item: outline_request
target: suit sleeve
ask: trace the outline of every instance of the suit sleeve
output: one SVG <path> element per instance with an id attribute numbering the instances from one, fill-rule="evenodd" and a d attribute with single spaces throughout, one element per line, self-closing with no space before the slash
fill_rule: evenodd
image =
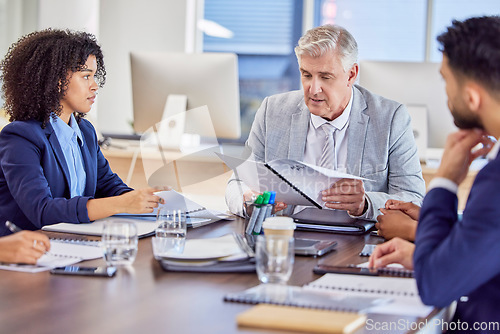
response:
<path id="1" fill-rule="evenodd" d="M 1 167 L 8 185 L 10 193 L 23 213 L 38 230 L 43 226 L 63 222 L 76 223 L 89 222 L 86 205 L 90 197 L 78 196 L 70 199 L 62 198 L 53 198 L 50 190 L 50 186 L 45 176 L 45 172 L 40 163 L 42 154 L 41 149 L 42 145 L 37 142 L 38 138 L 25 136 L 23 132 L 27 129 L 9 127 L 2 131 L 0 142 L 2 153 Z M 64 182 L 62 174 L 60 182 Z M 44 168 L 51 168 L 49 165 Z"/>
<path id="2" fill-rule="evenodd" d="M 366 218 L 375 219 L 379 214 L 378 209 L 384 207 L 387 200 L 391 199 L 412 202 L 420 206 L 425 192 L 425 183 L 422 176 L 421 167 L 408 113 L 403 105 L 400 105 L 394 113 L 393 117 L 390 124 L 390 130 L 389 141 L 387 147 L 388 151 L 386 191 L 367 191 L 367 195 L 371 204 L 371 210 L 367 213 Z M 381 180 L 379 182 L 383 183 L 385 181 Z"/>
<path id="3" fill-rule="evenodd" d="M 257 112 L 247 141 L 244 156 L 246 158 L 257 161 L 264 161 L 265 157 L 265 146 L 266 134 L 265 119 L 267 111 L 268 97 L 266 97 Z M 243 194 L 251 188 L 244 184 L 241 180 L 237 179 L 233 173 L 228 182 L 225 195 L 226 203 L 230 211 L 234 214 L 244 217 L 245 215 L 243 204 Z"/>
<path id="4" fill-rule="evenodd" d="M 497 164 L 496 168 L 490 165 L 486 166 L 477 176 L 471 191 L 462 219 L 458 221 L 457 214 L 457 196 L 444 188 L 433 188 L 425 197 L 420 215 L 416 238 L 416 247 L 414 255 L 414 267 L 420 296 L 425 304 L 443 307 L 476 289 L 499 274 L 500 262 L 498 240 L 500 229 L 499 210 L 500 194 L 497 187 L 500 182 L 500 169 Z"/>

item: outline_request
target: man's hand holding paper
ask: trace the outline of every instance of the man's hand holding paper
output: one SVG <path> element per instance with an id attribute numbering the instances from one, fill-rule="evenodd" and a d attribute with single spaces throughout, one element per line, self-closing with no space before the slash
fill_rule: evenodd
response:
<path id="1" fill-rule="evenodd" d="M 341 179 L 333 184 L 331 187 L 321 192 L 323 201 L 325 202 L 325 206 L 331 209 L 346 210 L 350 215 L 359 216 L 365 212 L 367 207 L 367 200 L 365 196 L 365 192 L 362 179 Z"/>

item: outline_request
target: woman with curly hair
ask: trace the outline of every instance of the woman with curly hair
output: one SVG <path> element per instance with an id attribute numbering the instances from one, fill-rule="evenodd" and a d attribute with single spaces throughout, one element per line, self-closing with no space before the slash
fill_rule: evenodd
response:
<path id="1" fill-rule="evenodd" d="M 48 29 L 26 35 L 11 46 L 0 66 L 3 91 L 6 111 L 12 123 L 5 126 L 0 134 L 0 223 L 0 235 L 10 234 L 2 222 L 9 220 L 24 229 L 35 230 L 47 225 L 61 222 L 76 223 L 85 223 L 121 212 L 134 213 L 151 213 L 161 200 L 152 193 L 157 190 L 152 188 L 136 190 L 130 188 L 111 170 L 98 145 L 96 133 L 92 125 L 82 117 L 89 112 L 95 100 L 98 88 L 104 85 L 106 73 L 103 61 L 103 54 L 93 35 L 87 33 Z"/>

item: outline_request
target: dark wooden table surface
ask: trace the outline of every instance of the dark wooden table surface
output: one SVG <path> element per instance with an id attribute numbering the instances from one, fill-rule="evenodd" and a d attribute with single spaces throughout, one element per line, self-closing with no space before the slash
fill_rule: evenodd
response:
<path id="1" fill-rule="evenodd" d="M 280 333 L 237 327 L 235 319 L 237 314 L 250 308 L 251 305 L 223 302 L 224 294 L 241 291 L 259 284 L 256 273 L 212 274 L 165 272 L 153 257 L 151 238 L 140 239 L 138 254 L 133 266 L 119 269 L 116 276 L 112 278 L 52 275 L 48 272 L 28 273 L 0 271 L 0 333 L 233 333 Z M 318 258 L 297 256 L 289 285 L 302 286 L 320 277 L 311 271 L 316 264 L 346 265 L 362 263 L 368 259 L 358 255 L 365 243 L 379 243 L 384 241 L 378 237 L 368 235 L 358 236 L 324 233 L 296 232 L 296 237 L 337 240 L 337 250 Z M 243 231 L 243 220 L 223 221 L 188 231 L 188 238 L 199 238 L 216 237 L 229 233 Z M 102 259 L 81 262 L 83 266 L 105 265 Z M 373 315 L 374 319 L 387 319 L 387 317 Z M 57 233 L 50 233 L 51 236 L 65 236 Z M 416 320 L 410 317 L 402 318 L 411 321 Z"/>

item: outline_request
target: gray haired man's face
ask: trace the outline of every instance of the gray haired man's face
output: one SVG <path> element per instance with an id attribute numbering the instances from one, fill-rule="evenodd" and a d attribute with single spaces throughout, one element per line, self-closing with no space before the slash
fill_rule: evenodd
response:
<path id="1" fill-rule="evenodd" d="M 351 96 L 352 87 L 357 75 L 357 71 L 350 70 L 346 72 L 343 67 L 339 55 L 331 51 L 320 57 L 313 57 L 305 54 L 300 57 L 299 63 L 305 102 L 308 108 L 311 113 L 329 120 L 332 120 L 340 116 L 348 104 Z"/>

